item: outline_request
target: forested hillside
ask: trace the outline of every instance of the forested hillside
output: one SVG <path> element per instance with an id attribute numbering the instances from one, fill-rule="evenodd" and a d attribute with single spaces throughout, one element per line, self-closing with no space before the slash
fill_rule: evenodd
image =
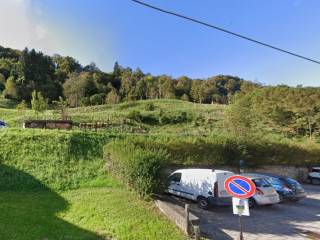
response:
<path id="1" fill-rule="evenodd" d="M 84 67 L 75 59 L 71 57 L 64 57 L 59 55 L 49 56 L 37 51 L 25 49 L 21 51 L 5 48 L 0 46 L 0 93 L 7 99 L 15 100 L 19 102 L 23 100 L 30 101 L 34 90 L 41 92 L 50 103 L 55 100 L 59 100 L 59 96 L 66 98 L 71 107 L 85 106 L 109 103 L 116 103 L 122 101 L 133 100 L 170 98 L 201 103 L 227 103 L 232 95 L 242 89 L 248 89 L 259 86 L 258 85 L 242 79 L 238 77 L 221 75 L 208 78 L 209 79 L 193 79 L 183 76 L 175 79 L 167 75 L 154 76 L 143 72 L 139 69 L 133 70 L 129 67 L 125 68 L 115 62 L 113 72 L 107 73 L 102 71 L 93 63 Z"/>
<path id="2" fill-rule="evenodd" d="M 187 124 L 187 133 L 198 125 L 204 128 L 201 132 L 222 131 L 232 132 L 233 135 L 246 135 L 270 133 L 279 133 L 287 137 L 318 137 L 320 133 L 320 88 L 314 87 L 262 86 L 237 77 L 222 75 L 211 77 L 207 79 L 193 79 L 183 76 L 176 79 L 166 75 L 154 76 L 136 69 L 125 68 L 116 63 L 112 72 L 107 73 L 102 71 L 93 63 L 84 67 L 74 58 L 57 55 L 49 56 L 37 51 L 25 49 L 21 51 L 0 47 L 0 108 L 17 108 L 17 112 L 4 110 L 0 111 L 0 117 L 6 120 L 13 126 L 19 126 L 24 119 L 38 117 L 40 111 L 42 118 L 60 118 L 56 111 L 47 111 L 49 102 L 50 108 L 57 107 L 57 101 L 66 111 L 63 118 L 69 116 L 72 120 L 88 122 L 107 122 L 121 126 L 126 119 L 133 121 L 147 129 L 154 129 L 159 125 L 164 132 L 164 126 L 169 126 L 176 132 L 177 124 Z M 137 108 L 132 108 L 134 100 L 144 100 L 147 99 L 178 99 L 201 104 L 195 105 L 190 104 L 185 108 L 181 101 L 163 102 L 155 102 L 147 103 L 155 106 L 145 106 L 141 103 Z M 108 104 L 100 108 L 80 109 L 71 110 L 76 107 L 82 107 Z M 201 103 L 216 103 L 204 113 Z M 126 108 L 127 104 L 117 106 L 113 104 L 121 102 L 130 102 L 130 107 Z M 219 108 L 217 104 L 227 104 L 230 106 Z M 24 112 L 32 105 L 33 112 Z M 214 109 L 219 109 L 220 113 L 216 114 Z M 179 127 L 179 132 L 184 129 Z"/>

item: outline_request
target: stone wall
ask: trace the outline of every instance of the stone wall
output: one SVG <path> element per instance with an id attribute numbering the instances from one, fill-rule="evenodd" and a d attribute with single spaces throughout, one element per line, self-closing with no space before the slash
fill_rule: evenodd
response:
<path id="1" fill-rule="evenodd" d="M 255 168 L 244 168 L 244 172 L 251 173 L 270 173 L 289 177 L 297 180 L 301 182 L 307 182 L 308 172 L 308 168 L 306 167 L 284 166 L 285 165 L 276 165 L 272 166 L 266 166 Z M 200 166 L 194 167 L 176 166 L 168 169 L 168 173 L 170 173 L 177 169 L 186 168 L 206 168 L 223 170 L 227 170 L 232 171 L 236 173 L 238 173 L 239 170 L 236 168 L 228 166 Z"/>

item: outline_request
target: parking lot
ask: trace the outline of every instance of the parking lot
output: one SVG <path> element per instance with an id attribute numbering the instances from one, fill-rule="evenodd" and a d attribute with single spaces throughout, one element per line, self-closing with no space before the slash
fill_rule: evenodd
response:
<path id="1" fill-rule="evenodd" d="M 307 198 L 295 203 L 284 203 L 271 206 L 262 206 L 251 209 L 250 210 L 251 217 L 243 217 L 244 233 L 244 238 L 250 240 L 277 239 L 320 239 L 320 186 L 308 185 L 303 185 L 307 193 Z M 196 215 L 200 217 L 200 228 L 203 236 L 209 239 L 222 240 L 227 239 L 239 239 L 239 227 L 238 216 L 232 214 L 232 207 L 215 207 L 208 211 L 199 209 L 194 203 L 192 206 L 192 210 Z"/>

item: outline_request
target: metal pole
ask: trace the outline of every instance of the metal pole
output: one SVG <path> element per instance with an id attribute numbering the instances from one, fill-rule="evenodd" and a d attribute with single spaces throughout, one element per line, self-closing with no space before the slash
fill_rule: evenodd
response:
<path id="1" fill-rule="evenodd" d="M 244 240 L 243 236 L 243 232 L 242 219 L 240 214 L 239 216 L 239 220 L 240 234 L 240 240 Z"/>

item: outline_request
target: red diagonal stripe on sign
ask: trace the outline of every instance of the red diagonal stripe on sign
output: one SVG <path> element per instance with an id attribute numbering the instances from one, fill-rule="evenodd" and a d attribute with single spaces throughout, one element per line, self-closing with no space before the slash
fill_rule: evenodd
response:
<path id="1" fill-rule="evenodd" d="M 246 194 L 247 193 L 249 193 L 249 191 L 244 188 L 233 180 L 229 183 L 232 183 L 238 188 Z"/>

